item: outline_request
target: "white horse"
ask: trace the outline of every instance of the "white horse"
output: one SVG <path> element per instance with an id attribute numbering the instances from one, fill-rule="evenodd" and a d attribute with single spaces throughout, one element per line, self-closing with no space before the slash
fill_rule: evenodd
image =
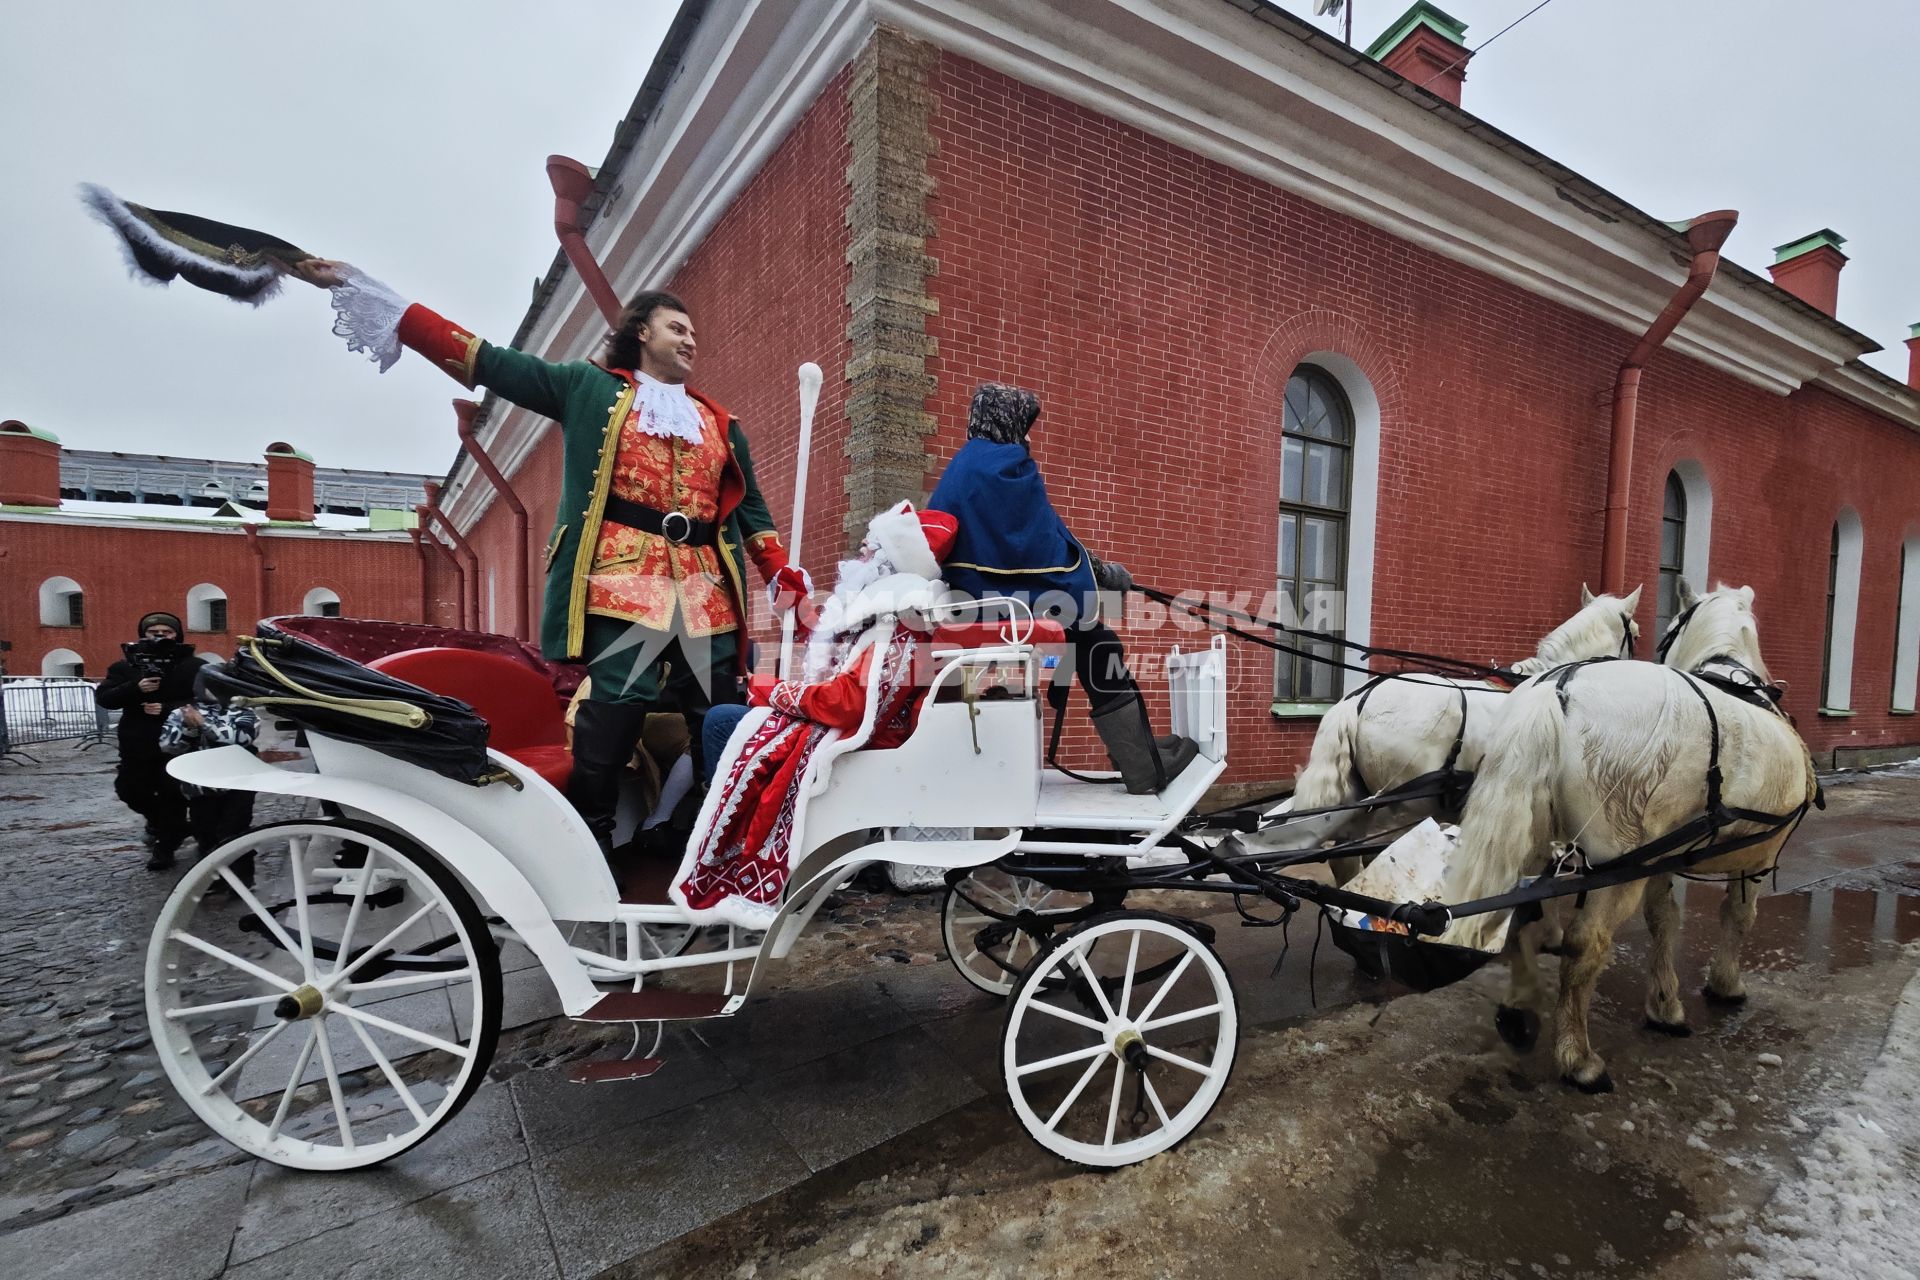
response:
<path id="1" fill-rule="evenodd" d="M 1496 739 L 1483 760 L 1460 827 L 1458 854 L 1450 866 L 1444 900 L 1456 904 L 1505 892 L 1527 875 L 1543 872 L 1554 842 L 1576 845 L 1595 869 L 1683 827 L 1705 813 L 1711 736 L 1708 706 L 1717 724 L 1725 806 L 1787 818 L 1813 802 L 1819 790 L 1808 751 L 1787 718 L 1770 703 L 1756 705 L 1692 675 L 1749 676 L 1771 683 L 1759 649 L 1750 588 L 1722 587 L 1697 600 L 1683 593 L 1684 612 L 1672 627 L 1666 663 L 1602 662 L 1576 671 L 1563 685 L 1552 675 L 1530 681 L 1510 695 Z M 1587 1026 L 1592 991 L 1610 958 L 1614 931 L 1645 898 L 1653 937 L 1647 1020 L 1660 1029 L 1685 1033 L 1672 957 L 1678 921 L 1668 875 L 1590 891 L 1566 927 L 1555 1028 L 1555 1062 L 1565 1080 L 1590 1093 L 1613 1088 L 1604 1060 L 1591 1047 Z M 1708 990 L 1723 999 L 1741 999 L 1738 956 L 1758 896 L 1747 879 L 1732 881 L 1722 913 L 1723 934 L 1709 977 Z M 1791 824 L 1757 843 L 1695 865 L 1691 873 L 1756 878 L 1774 866 Z M 1498 1021 L 1507 1036 L 1537 997 L 1532 951 L 1514 933 L 1512 991 Z M 1500 919 L 1497 912 L 1459 920 L 1447 939 L 1481 947 Z M 1767 824 L 1736 820 L 1718 831 L 1720 840 L 1765 833 Z"/>
<path id="2" fill-rule="evenodd" d="M 1454 768 L 1473 773 L 1490 743 L 1509 691 L 1493 683 L 1422 674 L 1380 680 L 1336 703 L 1320 720 L 1308 764 L 1299 773 L 1291 802 L 1275 813 L 1349 805 L 1443 768 L 1459 743 Z M 1593 595 L 1583 584 L 1580 610 L 1539 642 L 1535 654 L 1510 668 L 1519 675 L 1531 676 L 1566 663 L 1602 656 L 1630 656 L 1639 629 L 1632 619 L 1642 591 L 1638 588 L 1628 596 Z M 1368 810 L 1354 809 L 1272 828 L 1265 842 L 1259 835 L 1242 839 L 1244 848 L 1298 847 L 1331 839 L 1354 840 L 1403 828 L 1431 815 L 1444 823 L 1459 818 L 1442 796 L 1432 796 Z M 1359 870 L 1358 858 L 1343 858 L 1334 860 L 1335 879 L 1343 883 Z"/>

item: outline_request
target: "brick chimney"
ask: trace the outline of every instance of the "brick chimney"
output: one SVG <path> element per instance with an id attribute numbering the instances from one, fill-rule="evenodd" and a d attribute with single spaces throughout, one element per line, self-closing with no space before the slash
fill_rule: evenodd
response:
<path id="1" fill-rule="evenodd" d="M 1426 0 L 1419 0 L 1366 49 L 1366 54 L 1390 70 L 1456 106 L 1460 105 L 1467 63 L 1471 55 L 1464 42 L 1466 26 Z"/>
<path id="2" fill-rule="evenodd" d="M 266 513 L 269 520 L 311 523 L 315 516 L 315 464 L 309 456 L 283 442 L 273 442 L 266 450 L 268 497 Z"/>
<path id="3" fill-rule="evenodd" d="M 1920 393 L 1920 323 L 1910 325 L 1910 335 L 1906 342 L 1909 353 L 1909 369 L 1907 381 L 1909 387 Z"/>
<path id="4" fill-rule="evenodd" d="M 1813 234 L 1777 247 L 1775 261 L 1769 270 L 1774 283 L 1830 316 L 1837 315 L 1837 294 L 1840 271 L 1849 259 L 1839 250 L 1845 239 L 1830 229 L 1824 228 Z"/>
<path id="5" fill-rule="evenodd" d="M 60 467 L 61 449 L 57 438 L 50 432 L 33 428 L 17 420 L 0 421 L 0 504 L 42 507 L 58 507 L 60 503 Z"/>

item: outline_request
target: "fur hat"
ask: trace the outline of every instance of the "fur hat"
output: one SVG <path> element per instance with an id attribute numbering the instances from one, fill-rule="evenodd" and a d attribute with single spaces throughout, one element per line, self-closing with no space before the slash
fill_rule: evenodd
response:
<path id="1" fill-rule="evenodd" d="M 896 570 L 930 580 L 940 578 L 940 564 L 950 551 L 957 535 L 957 523 L 952 515 L 937 511 L 917 511 L 911 502 L 904 501 L 896 506 L 875 516 L 868 526 L 867 538 Z"/>

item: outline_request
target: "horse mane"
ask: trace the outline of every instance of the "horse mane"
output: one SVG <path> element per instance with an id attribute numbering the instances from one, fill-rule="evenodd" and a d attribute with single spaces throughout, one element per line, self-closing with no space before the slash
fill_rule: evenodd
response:
<path id="1" fill-rule="evenodd" d="M 1613 623 L 1624 611 L 1624 601 L 1612 595 L 1602 595 L 1594 599 L 1539 641 L 1535 655 L 1515 663 L 1510 668 L 1514 673 L 1529 676 L 1572 662 L 1617 653 L 1620 646 L 1619 640 L 1613 633 Z"/>
<path id="2" fill-rule="evenodd" d="M 1739 660 L 1764 681 L 1772 681 L 1760 651 L 1757 629 L 1748 598 L 1743 589 L 1722 585 L 1698 598 L 1692 614 L 1675 637 L 1666 659 L 1666 665 L 1685 671 L 1691 671 L 1714 658 L 1730 656 Z"/>

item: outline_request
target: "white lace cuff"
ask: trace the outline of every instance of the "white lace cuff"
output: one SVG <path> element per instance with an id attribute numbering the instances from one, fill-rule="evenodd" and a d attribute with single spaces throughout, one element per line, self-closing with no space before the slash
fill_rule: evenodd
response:
<path id="1" fill-rule="evenodd" d="M 350 267 L 344 284 L 331 289 L 331 304 L 337 316 L 331 330 L 346 340 L 350 351 L 366 353 L 383 374 L 399 359 L 402 349 L 398 332 L 400 321 L 410 304 L 382 283 Z"/>

